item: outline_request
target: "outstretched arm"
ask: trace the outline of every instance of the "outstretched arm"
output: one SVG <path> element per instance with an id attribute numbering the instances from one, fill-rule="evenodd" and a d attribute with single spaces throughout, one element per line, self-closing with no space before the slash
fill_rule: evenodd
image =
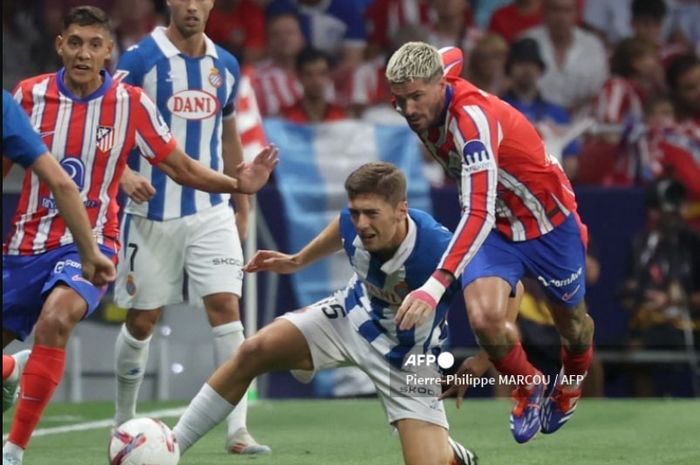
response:
<path id="1" fill-rule="evenodd" d="M 30 167 L 37 175 L 42 182 L 46 183 L 53 194 L 61 216 L 70 230 L 80 255 L 83 276 L 97 286 L 102 286 L 114 280 L 116 276 L 114 263 L 101 253 L 94 238 L 92 229 L 84 206 L 76 185 L 52 155 L 47 152 L 39 157 Z"/>
<path id="2" fill-rule="evenodd" d="M 316 261 L 341 249 L 342 247 L 339 216 L 333 219 L 324 230 L 320 233 L 299 252 L 292 255 L 270 250 L 259 250 L 250 262 L 244 266 L 243 270 L 247 272 L 270 271 L 282 274 L 290 274 Z"/>

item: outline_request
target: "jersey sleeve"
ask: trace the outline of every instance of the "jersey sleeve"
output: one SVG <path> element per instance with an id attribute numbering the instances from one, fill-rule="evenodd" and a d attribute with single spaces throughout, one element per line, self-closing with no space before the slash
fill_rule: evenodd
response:
<path id="1" fill-rule="evenodd" d="M 139 45 L 137 44 L 128 49 L 120 58 L 113 79 L 118 80 L 136 87 L 143 87 L 144 76 L 145 72 L 145 65 L 139 50 Z"/>
<path id="2" fill-rule="evenodd" d="M 141 89 L 133 88 L 136 92 L 133 98 L 133 112 L 134 122 L 136 129 L 136 143 L 142 156 L 148 160 L 152 165 L 158 164 L 168 156 L 176 147 L 176 142 L 163 118 L 153 102 Z"/>
<path id="3" fill-rule="evenodd" d="M 222 111 L 223 118 L 226 118 L 235 116 L 235 105 L 236 99 L 239 89 L 239 85 L 241 78 L 241 73 L 239 63 L 233 56 L 229 56 L 225 63 L 226 63 L 226 81 L 230 88 L 227 100 L 223 106 Z"/>
<path id="4" fill-rule="evenodd" d="M 488 235 L 495 222 L 495 210 L 497 175 L 497 151 L 500 135 L 498 122 L 478 105 L 465 105 L 457 109 L 453 109 L 454 115 L 448 128 L 454 141 L 455 148 L 461 152 L 462 162 L 460 185 L 460 203 L 462 207 L 462 215 L 449 244 L 443 255 L 437 268 L 448 271 L 456 277 L 460 275 L 465 267 L 474 256 Z"/>
<path id="5" fill-rule="evenodd" d="M 43 154 L 49 151 L 39 135 L 32 126 L 27 115 L 21 107 L 6 90 L 3 90 L 3 155 L 14 163 L 18 163 L 25 168 L 29 167 Z"/>

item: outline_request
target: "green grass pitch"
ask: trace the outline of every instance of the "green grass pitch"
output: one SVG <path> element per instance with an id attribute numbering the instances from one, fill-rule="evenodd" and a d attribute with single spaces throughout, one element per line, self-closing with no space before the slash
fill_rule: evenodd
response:
<path id="1" fill-rule="evenodd" d="M 449 402 L 448 413 L 453 437 L 478 452 L 481 465 L 700 465 L 700 441 L 697 436 L 700 423 L 700 400 L 583 400 L 571 422 L 553 436 L 540 435 L 525 445 L 515 444 L 508 429 L 509 401 L 470 400 L 459 411 Z M 223 450 L 225 430 L 221 425 L 196 445 L 181 459 L 180 465 L 246 464 L 251 465 L 317 465 L 336 464 L 381 465 L 402 463 L 398 438 L 391 435 L 378 400 L 305 401 L 262 401 L 249 409 L 249 428 L 256 438 L 274 448 L 272 456 L 254 458 L 227 456 Z M 103 465 L 107 463 L 106 452 L 109 428 L 105 426 L 82 431 L 53 434 L 33 438 L 25 457 L 25 465 Z M 112 415 L 112 403 L 93 403 L 75 404 L 57 403 L 49 406 L 39 428 L 49 428 L 107 419 Z M 177 405 L 148 403 L 140 406 L 142 412 L 169 408 Z M 3 432 L 7 431 L 12 411 L 3 418 Z M 166 423 L 173 426 L 177 418 L 165 418 Z"/>

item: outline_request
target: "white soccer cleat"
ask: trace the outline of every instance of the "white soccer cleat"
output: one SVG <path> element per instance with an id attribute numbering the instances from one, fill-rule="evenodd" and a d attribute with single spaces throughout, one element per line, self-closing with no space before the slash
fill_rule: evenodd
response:
<path id="1" fill-rule="evenodd" d="M 15 360 L 15 366 L 13 371 L 7 379 L 3 381 L 3 412 L 4 412 L 13 406 L 17 400 L 19 393 L 19 384 L 20 378 L 31 352 L 32 351 L 27 349 L 16 353 L 10 356 Z"/>
<path id="2" fill-rule="evenodd" d="M 259 444 L 250 434 L 245 427 L 240 428 L 227 439 L 226 448 L 227 452 L 231 454 L 246 455 L 264 455 L 271 454 L 271 448 L 268 446 Z"/>
<path id="3" fill-rule="evenodd" d="M 448 441 L 450 445 L 453 450 L 459 465 L 478 465 L 478 456 L 471 450 L 463 446 L 459 443 L 450 437 L 448 437 Z"/>

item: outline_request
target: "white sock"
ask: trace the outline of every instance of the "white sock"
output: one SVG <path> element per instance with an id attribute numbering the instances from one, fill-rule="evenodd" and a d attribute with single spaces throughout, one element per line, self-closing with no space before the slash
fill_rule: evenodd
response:
<path id="1" fill-rule="evenodd" d="M 140 386 L 143 380 L 148 359 L 151 336 L 142 341 L 135 339 L 123 324 L 115 345 L 115 372 L 117 380 L 117 392 L 115 406 L 115 424 L 121 424 L 136 416 L 136 405 Z"/>
<path id="2" fill-rule="evenodd" d="M 15 457 L 22 461 L 24 452 L 24 449 L 17 445 L 9 441 L 8 440 L 3 447 L 3 456 L 7 455 Z"/>
<path id="3" fill-rule="evenodd" d="M 180 453 L 183 454 L 198 440 L 222 421 L 235 407 L 215 391 L 212 387 L 205 383 L 198 393 L 193 399 L 175 426 L 173 430 L 180 449 Z"/>
<path id="4" fill-rule="evenodd" d="M 232 357 L 235 352 L 245 339 L 243 329 L 243 325 L 239 320 L 233 322 L 213 327 L 212 331 L 214 335 L 214 345 L 215 363 L 217 367 L 221 365 Z M 227 419 L 228 430 L 227 435 L 232 436 L 238 429 L 246 427 L 247 419 L 247 392 L 241 399 Z"/>

